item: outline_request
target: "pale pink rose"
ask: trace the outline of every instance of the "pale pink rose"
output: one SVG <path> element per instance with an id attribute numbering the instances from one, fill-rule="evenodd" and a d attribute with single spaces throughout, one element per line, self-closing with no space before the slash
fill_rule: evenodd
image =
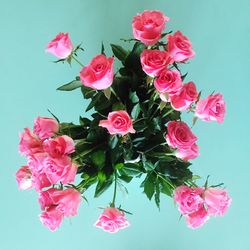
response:
<path id="1" fill-rule="evenodd" d="M 158 74 L 170 64 L 172 63 L 172 59 L 170 58 L 169 53 L 165 51 L 155 50 L 150 50 L 146 49 L 141 53 L 140 58 L 141 63 L 143 71 L 148 75 L 152 77 L 158 76 Z"/>
<path id="2" fill-rule="evenodd" d="M 168 35 L 167 38 L 168 42 L 167 46 L 167 50 L 174 61 L 179 62 L 183 62 L 194 57 L 195 53 L 192 48 L 192 45 L 188 38 L 185 36 L 179 31 L 178 31 L 172 35 Z"/>
<path id="3" fill-rule="evenodd" d="M 33 187 L 32 182 L 32 175 L 31 171 L 28 166 L 22 166 L 16 173 L 16 180 L 18 184 L 18 188 L 22 190 L 27 190 L 32 188 Z"/>
<path id="4" fill-rule="evenodd" d="M 46 210 L 48 207 L 57 205 L 53 200 L 53 194 L 57 191 L 59 190 L 55 188 L 51 188 L 45 191 L 43 191 L 39 193 L 39 197 L 38 199 L 41 209 L 42 210 Z"/>
<path id="5" fill-rule="evenodd" d="M 108 115 L 108 119 L 106 120 L 100 120 L 99 125 L 99 126 L 103 127 L 107 129 L 111 135 L 115 134 L 119 134 L 124 135 L 128 133 L 134 133 L 136 132 L 133 127 L 132 121 L 130 117 L 127 112 L 123 110 L 119 110 L 119 111 L 110 112 Z"/>
<path id="6" fill-rule="evenodd" d="M 107 232 L 111 233 L 115 233 L 121 229 L 123 229 L 129 226 L 129 222 L 127 221 L 123 212 L 116 208 L 112 207 L 109 207 L 104 210 L 104 211 L 99 217 L 96 223 L 95 222 L 95 226 L 102 229 Z"/>
<path id="7" fill-rule="evenodd" d="M 154 81 L 154 85 L 158 92 L 162 94 L 166 94 L 167 92 L 168 96 L 169 96 L 174 94 L 182 88 L 182 81 L 181 76 L 178 70 L 170 70 L 166 68 L 162 70 Z"/>
<path id="8" fill-rule="evenodd" d="M 83 67 L 83 68 L 80 73 L 80 78 L 84 86 L 89 87 L 93 89 L 102 90 L 106 89 L 111 86 L 113 81 L 114 75 L 113 65 L 114 59 L 113 57 L 107 58 L 105 55 L 102 54 L 95 56 L 87 66 Z"/>
<path id="9" fill-rule="evenodd" d="M 197 137 L 193 134 L 191 130 L 186 123 L 185 123 L 181 121 L 170 121 L 167 126 L 168 132 L 166 136 L 166 138 L 167 144 L 173 148 L 178 148 L 176 149 L 183 150 L 190 149 L 195 142 L 197 141 Z"/>
<path id="10" fill-rule="evenodd" d="M 133 17 L 132 27 L 133 29 L 133 34 L 135 38 L 139 40 L 146 45 L 152 45 L 156 43 L 161 37 L 161 34 L 165 27 L 165 23 L 170 20 L 170 19 L 161 12 L 159 11 L 147 11 L 147 10 Z"/>
<path id="11" fill-rule="evenodd" d="M 37 117 L 34 122 L 34 130 L 33 130 L 36 135 L 42 140 L 48 139 L 49 138 L 55 135 L 59 130 L 59 125 L 57 121 L 55 119 L 51 118 L 41 117 Z"/>
<path id="12" fill-rule="evenodd" d="M 63 214 L 58 210 L 54 206 L 50 207 L 44 212 L 39 216 L 41 221 L 43 225 L 50 229 L 52 231 L 56 231 L 58 229 L 62 222 L 63 218 Z"/>
<path id="13" fill-rule="evenodd" d="M 222 216 L 225 214 L 228 209 L 230 205 L 232 200 L 228 195 L 228 194 L 225 190 L 217 188 L 213 188 L 211 187 L 206 189 L 203 196 L 206 204 L 209 215 L 218 216 Z"/>
<path id="14" fill-rule="evenodd" d="M 205 208 L 203 207 L 202 206 L 199 210 L 193 213 L 186 215 L 185 214 L 186 221 L 189 227 L 193 229 L 197 228 L 203 225 L 209 218 L 209 216 Z"/>
<path id="15" fill-rule="evenodd" d="M 23 133 L 20 133 L 19 152 L 24 155 L 27 156 L 28 156 L 32 155 L 36 153 L 43 152 L 42 142 L 37 136 L 32 133 L 31 133 L 29 128 L 25 128 Z"/>
<path id="16" fill-rule="evenodd" d="M 189 82 L 189 83 L 183 85 L 183 86 L 178 92 L 171 96 L 170 97 L 170 101 L 173 108 L 174 109 L 178 111 L 181 111 L 189 109 L 192 103 L 193 103 L 197 100 L 198 94 L 197 89 L 196 91 L 196 86 L 193 82 Z"/>
<path id="17" fill-rule="evenodd" d="M 46 152 L 39 152 L 41 153 L 37 153 L 30 156 L 28 156 L 28 165 L 32 172 L 32 173 L 35 172 L 43 172 L 44 166 L 44 161 L 48 155 L 47 154 Z"/>
<path id="18" fill-rule="evenodd" d="M 195 159 L 199 154 L 199 149 L 198 145 L 194 143 L 191 147 L 192 148 L 181 150 L 177 149 L 175 153 L 175 155 L 176 157 L 186 161 L 193 159 Z"/>
<path id="19" fill-rule="evenodd" d="M 64 179 L 64 183 L 72 183 L 76 180 L 75 179 L 77 173 L 78 165 L 74 163 L 72 163 L 71 167 Z"/>
<path id="20" fill-rule="evenodd" d="M 204 201 L 202 197 L 201 196 L 204 191 L 204 188 L 191 188 L 187 186 L 183 185 L 178 187 L 177 187 L 174 192 L 174 198 L 175 202 L 179 204 L 179 210 L 183 215 L 193 213 L 197 211 L 202 207 L 203 207 Z"/>
<path id="21" fill-rule="evenodd" d="M 72 53 L 73 47 L 72 43 L 69 37 L 68 33 L 59 33 L 52 41 L 48 43 L 46 50 L 46 52 L 48 52 L 52 54 L 61 59 L 65 59 L 66 58 Z"/>
<path id="22" fill-rule="evenodd" d="M 222 123 L 224 120 L 224 118 L 226 110 L 226 105 L 222 95 L 218 93 L 219 94 L 210 95 L 205 99 L 199 101 L 196 106 L 195 115 L 197 117 L 204 121 L 217 121 L 218 123 Z"/>
<path id="23" fill-rule="evenodd" d="M 74 142 L 72 138 L 66 135 L 62 135 L 64 136 L 60 136 L 54 139 L 50 139 L 45 141 L 43 145 L 44 151 L 48 153 L 51 157 L 56 158 L 58 158 L 64 155 L 68 155 L 74 152 L 75 150 Z"/>

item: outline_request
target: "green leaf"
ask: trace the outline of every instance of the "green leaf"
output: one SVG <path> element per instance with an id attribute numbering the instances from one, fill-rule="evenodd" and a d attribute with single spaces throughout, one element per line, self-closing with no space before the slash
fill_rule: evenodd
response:
<path id="1" fill-rule="evenodd" d="M 114 136 L 111 136 L 109 140 L 109 144 L 112 150 L 113 149 L 116 147 L 116 146 L 118 142 L 118 136 L 116 135 L 112 135 Z"/>
<path id="2" fill-rule="evenodd" d="M 122 175 L 121 174 L 118 178 L 127 183 L 132 182 L 130 181 L 134 178 L 132 176 Z"/>
<path id="3" fill-rule="evenodd" d="M 134 104 L 139 102 L 139 99 L 136 93 L 137 92 L 134 92 L 130 91 L 129 95 L 129 99 L 130 99 L 133 104 L 134 102 Z"/>
<path id="4" fill-rule="evenodd" d="M 101 50 L 101 54 L 105 55 L 105 50 L 103 42 L 102 41 Z"/>
<path id="5" fill-rule="evenodd" d="M 98 181 L 95 191 L 94 197 L 96 198 L 98 197 L 104 192 L 112 185 L 113 181 L 113 180 L 114 179 L 110 178 L 105 181 L 104 182 Z"/>
<path id="6" fill-rule="evenodd" d="M 139 164 L 130 163 L 126 163 L 119 171 L 120 175 L 135 176 L 137 176 L 141 174 L 141 170 L 138 165 Z"/>
<path id="7" fill-rule="evenodd" d="M 149 199 L 150 200 L 151 200 L 155 192 L 155 186 L 154 181 L 155 183 L 155 178 L 153 174 L 151 173 L 149 173 L 146 177 L 143 183 L 144 188 L 144 192 Z"/>
<path id="8" fill-rule="evenodd" d="M 125 108 L 124 104 L 120 103 L 114 103 L 112 106 L 112 111 L 124 110 Z"/>
<path id="9" fill-rule="evenodd" d="M 140 105 L 138 102 L 133 108 L 131 112 L 131 116 L 135 121 L 137 119 L 141 111 L 140 106 Z"/>
<path id="10" fill-rule="evenodd" d="M 168 103 L 161 101 L 160 104 L 160 110 L 162 111 L 166 105 Z"/>
<path id="11" fill-rule="evenodd" d="M 171 196 L 172 194 L 172 188 L 170 184 L 167 184 L 171 181 L 169 180 L 167 180 L 163 177 L 161 177 L 165 179 L 159 179 L 160 183 L 160 191 L 168 196 Z"/>
<path id="12" fill-rule="evenodd" d="M 105 165 L 106 155 L 104 150 L 99 150 L 91 154 L 91 159 L 95 166 L 98 166 L 96 167 L 101 168 Z"/>
<path id="13" fill-rule="evenodd" d="M 181 76 L 182 81 L 184 81 L 187 75 L 188 75 L 188 71 L 187 73 Z"/>
<path id="14" fill-rule="evenodd" d="M 62 87 L 57 88 L 57 90 L 64 91 L 71 91 L 78 88 L 82 87 L 82 82 L 78 80 L 74 80 L 70 82 L 61 86 Z"/>
<path id="15" fill-rule="evenodd" d="M 108 88 L 103 91 L 106 98 L 109 100 L 111 96 L 111 90 L 112 89 Z"/>
<path id="16" fill-rule="evenodd" d="M 160 184 L 158 178 L 156 179 L 155 190 L 155 197 L 154 195 L 156 206 L 157 204 L 158 209 L 160 209 Z"/>
<path id="17" fill-rule="evenodd" d="M 119 45 L 111 44 L 111 46 L 113 53 L 120 61 L 124 61 L 126 58 L 128 54 L 128 51 L 127 51 Z"/>
<path id="18" fill-rule="evenodd" d="M 98 179 L 100 182 L 104 182 L 106 180 L 106 176 L 104 172 L 103 171 L 99 171 L 101 172 L 98 172 Z"/>

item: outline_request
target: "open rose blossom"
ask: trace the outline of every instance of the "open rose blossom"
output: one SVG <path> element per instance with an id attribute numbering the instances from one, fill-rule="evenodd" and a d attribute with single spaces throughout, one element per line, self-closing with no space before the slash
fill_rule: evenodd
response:
<path id="1" fill-rule="evenodd" d="M 32 189 L 31 188 L 33 187 L 32 182 L 32 175 L 31 171 L 28 166 L 22 166 L 16 173 L 16 179 L 18 184 L 18 188 L 22 190 Z"/>
<path id="2" fill-rule="evenodd" d="M 52 118 L 42 117 L 37 117 L 34 122 L 34 133 L 42 140 L 44 140 L 53 136 L 57 133 L 59 129 L 59 125 L 57 121 L 56 120 Z"/>
<path id="3" fill-rule="evenodd" d="M 188 38 L 185 36 L 179 31 L 178 31 L 172 35 L 168 35 L 167 38 L 168 42 L 167 46 L 167 50 L 174 61 L 179 62 L 183 62 L 188 60 L 194 57 L 195 53 L 192 48 L 192 45 Z"/>
<path id="4" fill-rule="evenodd" d="M 72 43 L 69 37 L 68 33 L 59 33 L 52 41 L 48 43 L 46 50 L 46 52 L 48 52 L 54 55 L 60 59 L 64 59 L 66 58 L 72 53 L 73 47 Z"/>
<path id="5" fill-rule="evenodd" d="M 113 65 L 114 59 L 113 57 L 107 58 L 105 55 L 101 54 L 96 56 L 95 56 L 87 66 L 83 67 L 83 68 L 80 73 L 80 78 L 84 86 L 89 87 L 93 89 L 99 90 L 103 90 L 106 89 L 111 86 L 113 81 L 114 75 Z"/>
<path id="6" fill-rule="evenodd" d="M 164 69 L 168 65 L 173 62 L 168 53 L 169 52 L 157 50 L 148 50 L 146 49 L 141 53 L 140 58 L 141 63 L 143 71 L 148 75 L 152 77 L 158 76 L 159 72 Z"/>
<path id="7" fill-rule="evenodd" d="M 116 208 L 112 207 L 109 207 L 104 210 L 104 211 L 99 217 L 96 223 L 95 222 L 95 226 L 102 229 L 107 232 L 111 233 L 115 233 L 121 229 L 123 229 L 129 226 L 129 222 L 127 221 L 123 212 Z"/>
<path id="8" fill-rule="evenodd" d="M 186 215 L 185 216 L 188 227 L 195 229 L 202 226 L 209 218 L 209 217 L 208 213 L 204 207 L 199 207 L 201 208 L 193 213 Z"/>
<path id="9" fill-rule="evenodd" d="M 210 95 L 206 98 L 199 101 L 196 106 L 195 112 L 195 116 L 199 118 L 204 121 L 217 121 L 218 123 L 222 123 L 224 120 L 224 118 L 226 110 L 226 105 L 222 95 L 218 93 L 219 94 Z"/>
<path id="10" fill-rule="evenodd" d="M 152 45 L 156 43 L 161 37 L 161 34 L 165 27 L 165 23 L 170 20 L 170 19 L 161 12 L 159 11 L 145 11 L 141 13 L 134 16 L 132 24 L 133 32 L 134 37 L 139 40 L 146 45 Z"/>
<path id="11" fill-rule="evenodd" d="M 106 120 L 101 120 L 99 124 L 99 126 L 103 127 L 107 129 L 111 135 L 117 134 L 124 135 L 128 133 L 134 133 L 136 132 L 133 127 L 131 118 L 130 117 L 127 112 L 123 110 L 119 110 L 119 111 L 110 112 L 108 115 L 108 119 Z"/>
<path id="12" fill-rule="evenodd" d="M 175 153 L 175 155 L 176 157 L 181 159 L 187 161 L 194 159 L 197 157 L 198 157 L 199 153 L 199 149 L 198 145 L 194 143 L 191 147 L 191 148 L 186 149 L 182 150 L 177 149 Z"/>
<path id="13" fill-rule="evenodd" d="M 207 208 L 209 215 L 218 216 L 223 216 L 226 212 L 231 203 L 232 199 L 228 196 L 227 191 L 223 189 L 210 187 L 211 188 L 207 188 L 204 193 L 204 198 Z"/>

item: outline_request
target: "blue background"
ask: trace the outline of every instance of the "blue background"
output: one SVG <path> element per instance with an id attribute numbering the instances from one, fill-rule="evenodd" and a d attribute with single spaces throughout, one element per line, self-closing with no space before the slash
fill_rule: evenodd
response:
<path id="1" fill-rule="evenodd" d="M 142 0 L 138 1 L 92 0 L 17 1 L 12 0 L 6 1 L 0 0 L 0 25 L 1 29 L 0 47 L 1 55 L 0 78 L 1 149 L 0 216 L 0 250 L 55 249 L 128 250 L 203 249 L 250 250 L 249 232 L 249 178 L 250 172 L 249 167 L 249 103 L 250 33 L 249 0 L 174 0 L 154 1 Z M 92 201 L 92 191 L 85 194 L 91 203 L 83 202 L 79 210 L 79 216 L 64 221 L 60 229 L 53 234 L 39 223 L 38 216 L 40 212 L 37 200 L 37 194 L 33 191 L 18 191 L 14 176 L 17 169 L 27 162 L 17 153 L 18 133 L 26 126 L 32 127 L 33 120 L 37 115 L 48 116 L 47 107 L 62 120 L 77 122 L 79 114 L 84 115 L 84 109 L 87 104 L 83 99 L 79 91 L 67 93 L 55 91 L 57 87 L 73 79 L 81 69 L 76 65 L 71 66 L 51 63 L 55 58 L 44 53 L 45 46 L 60 31 L 69 32 L 74 45 L 82 41 L 86 51 L 81 56 L 82 62 L 86 63 L 96 54 L 100 52 L 100 46 L 102 39 L 107 47 L 109 43 L 118 43 L 120 38 L 128 38 L 132 36 L 131 25 L 132 16 L 146 9 L 159 9 L 171 18 L 167 29 L 180 30 L 189 37 L 196 52 L 196 57 L 183 69 L 189 71 L 189 79 L 194 81 L 205 96 L 214 90 L 223 93 L 227 104 L 227 115 L 224 124 L 197 122 L 194 131 L 198 135 L 201 156 L 193 162 L 192 170 L 205 178 L 209 173 L 211 183 L 224 182 L 233 199 L 229 212 L 222 218 L 213 218 L 201 228 L 197 230 L 187 229 L 184 220 L 178 221 L 179 214 L 171 199 L 163 196 L 160 213 L 153 202 L 149 202 L 139 189 L 137 180 L 127 187 L 131 195 L 125 196 L 119 193 L 119 200 L 125 208 L 133 212 L 133 216 L 129 216 L 131 227 L 112 236 L 92 226 L 101 211 L 96 207 L 105 205 L 111 200 L 111 190 L 99 199 Z"/>

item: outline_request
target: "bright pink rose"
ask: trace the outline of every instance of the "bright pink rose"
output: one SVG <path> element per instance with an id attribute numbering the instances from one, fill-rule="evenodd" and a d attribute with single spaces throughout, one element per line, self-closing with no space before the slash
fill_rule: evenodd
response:
<path id="1" fill-rule="evenodd" d="M 164 68 L 159 74 L 155 80 L 154 81 L 154 85 L 158 92 L 161 93 L 171 95 L 175 94 L 175 93 L 181 89 L 182 85 L 182 81 L 181 76 L 178 70 L 170 70 L 166 68 Z"/>
<path id="2" fill-rule="evenodd" d="M 195 53 L 192 49 L 192 45 L 188 38 L 185 36 L 179 31 L 172 35 L 168 35 L 167 38 L 168 42 L 167 46 L 167 50 L 174 61 L 179 62 L 183 62 L 194 57 Z"/>
<path id="3" fill-rule="evenodd" d="M 95 226 L 104 230 L 110 233 L 115 233 L 121 229 L 123 229 L 129 226 L 129 222 L 127 221 L 123 212 L 116 208 L 112 207 L 109 207 L 104 210 L 104 211 L 99 217 L 96 223 L 95 222 Z"/>
<path id="4" fill-rule="evenodd" d="M 38 199 L 41 209 L 41 210 L 45 210 L 51 206 L 55 206 L 56 205 L 53 199 L 53 194 L 59 190 L 55 188 L 51 188 L 45 191 L 43 191 L 39 193 L 39 197 Z"/>
<path id="5" fill-rule="evenodd" d="M 58 158 L 64 155 L 68 155 L 74 152 L 75 150 L 74 142 L 72 138 L 66 135 L 62 135 L 64 136 L 60 136 L 54 139 L 46 140 L 44 143 L 43 147 L 45 152 L 47 152 L 50 156 L 54 158 Z"/>
<path id="6" fill-rule="evenodd" d="M 191 188 L 187 186 L 183 185 L 178 187 L 177 187 L 174 192 L 174 198 L 175 202 L 179 204 L 179 210 L 183 215 L 193 213 L 197 211 L 203 206 L 204 202 L 203 198 L 201 196 L 204 191 L 204 188 Z"/>
<path id="7" fill-rule="evenodd" d="M 133 29 L 133 33 L 134 37 L 142 42 L 146 45 L 152 45 L 156 43 L 161 37 L 161 34 L 165 27 L 165 22 L 169 21 L 170 19 L 161 12 L 159 11 L 144 11 L 143 13 L 137 14 L 137 15 L 133 17 L 132 27 Z"/>
<path id="8" fill-rule="evenodd" d="M 193 82 L 189 82 L 189 83 L 183 85 L 183 86 L 180 90 L 180 91 L 170 97 L 170 101 L 173 108 L 174 109 L 180 111 L 186 110 L 190 108 L 191 104 L 197 100 L 198 94 L 195 84 Z"/>
<path id="9" fill-rule="evenodd" d="M 173 148 L 176 148 L 180 150 L 183 150 L 190 149 L 195 142 L 197 141 L 197 137 L 193 134 L 191 130 L 186 123 L 185 123 L 181 121 L 170 121 L 167 126 L 168 132 L 168 133 L 166 136 L 167 144 Z"/>
<path id="10" fill-rule="evenodd" d="M 73 46 L 69 37 L 68 33 L 60 33 L 56 36 L 57 37 L 47 44 L 46 52 L 48 52 L 52 54 L 61 59 L 65 59 L 66 58 L 72 53 L 73 47 Z"/>
<path id="11" fill-rule="evenodd" d="M 223 97 L 221 94 L 213 94 L 215 95 L 210 95 L 205 99 L 201 100 L 197 103 L 195 113 L 196 117 L 197 117 L 204 121 L 216 121 L 219 123 L 223 123 L 226 110 L 225 100 L 224 102 Z"/>
<path id="12" fill-rule="evenodd" d="M 141 63 L 143 71 L 148 75 L 152 77 L 158 76 L 159 72 L 166 68 L 166 66 L 172 63 L 172 59 L 170 58 L 169 53 L 165 51 L 155 50 L 150 50 L 146 49 L 141 53 L 140 58 Z"/>
<path id="13" fill-rule="evenodd" d="M 31 133 L 29 128 L 25 128 L 23 133 L 20 133 L 19 152 L 24 155 L 27 156 L 29 156 L 39 152 L 43 152 L 42 142 L 37 136 L 32 133 Z"/>
<path id="14" fill-rule="evenodd" d="M 100 120 L 99 126 L 103 127 L 107 129 L 111 135 L 115 134 L 119 134 L 124 135 L 128 133 L 134 133 L 136 132 L 133 127 L 131 118 L 130 117 L 127 112 L 123 110 L 119 110 L 119 111 L 110 112 L 108 115 L 108 119 L 106 120 Z"/>
<path id="15" fill-rule="evenodd" d="M 62 222 L 63 218 L 63 214 L 58 210 L 54 206 L 50 207 L 44 212 L 40 215 L 40 220 L 44 226 L 45 226 L 51 230 L 52 231 L 56 231 Z"/>
<path id="16" fill-rule="evenodd" d="M 197 228 L 203 225 L 209 218 L 208 214 L 204 207 L 200 207 L 200 209 L 199 210 L 187 215 L 185 215 L 186 219 L 186 221 L 189 227 L 193 229 Z"/>
<path id="17" fill-rule="evenodd" d="M 206 189 L 203 196 L 208 210 L 209 215 L 218 216 L 222 216 L 225 214 L 228 209 L 230 205 L 232 200 L 231 199 L 228 195 L 226 191 L 226 190 L 211 187 Z"/>
<path id="18" fill-rule="evenodd" d="M 18 184 L 18 188 L 22 190 L 27 190 L 32 188 L 33 187 L 32 182 L 32 175 L 31 171 L 28 166 L 22 166 L 16 173 L 16 180 Z"/>
<path id="19" fill-rule="evenodd" d="M 51 118 L 41 117 L 37 117 L 34 122 L 34 133 L 42 140 L 48 139 L 49 138 L 55 135 L 59 130 L 59 125 L 57 121 L 55 119 Z"/>
<path id="20" fill-rule="evenodd" d="M 113 57 L 107 58 L 105 55 L 102 54 L 95 56 L 87 66 L 83 67 L 83 68 L 80 73 L 80 78 L 84 86 L 89 87 L 93 89 L 101 90 L 106 89 L 111 86 L 113 81 L 114 76 L 113 63 L 114 59 Z"/>
<path id="21" fill-rule="evenodd" d="M 191 147 L 192 148 L 181 150 L 177 149 L 176 153 L 175 154 L 176 157 L 186 161 L 193 159 L 195 159 L 199 154 L 199 150 L 198 145 L 194 143 Z"/>

